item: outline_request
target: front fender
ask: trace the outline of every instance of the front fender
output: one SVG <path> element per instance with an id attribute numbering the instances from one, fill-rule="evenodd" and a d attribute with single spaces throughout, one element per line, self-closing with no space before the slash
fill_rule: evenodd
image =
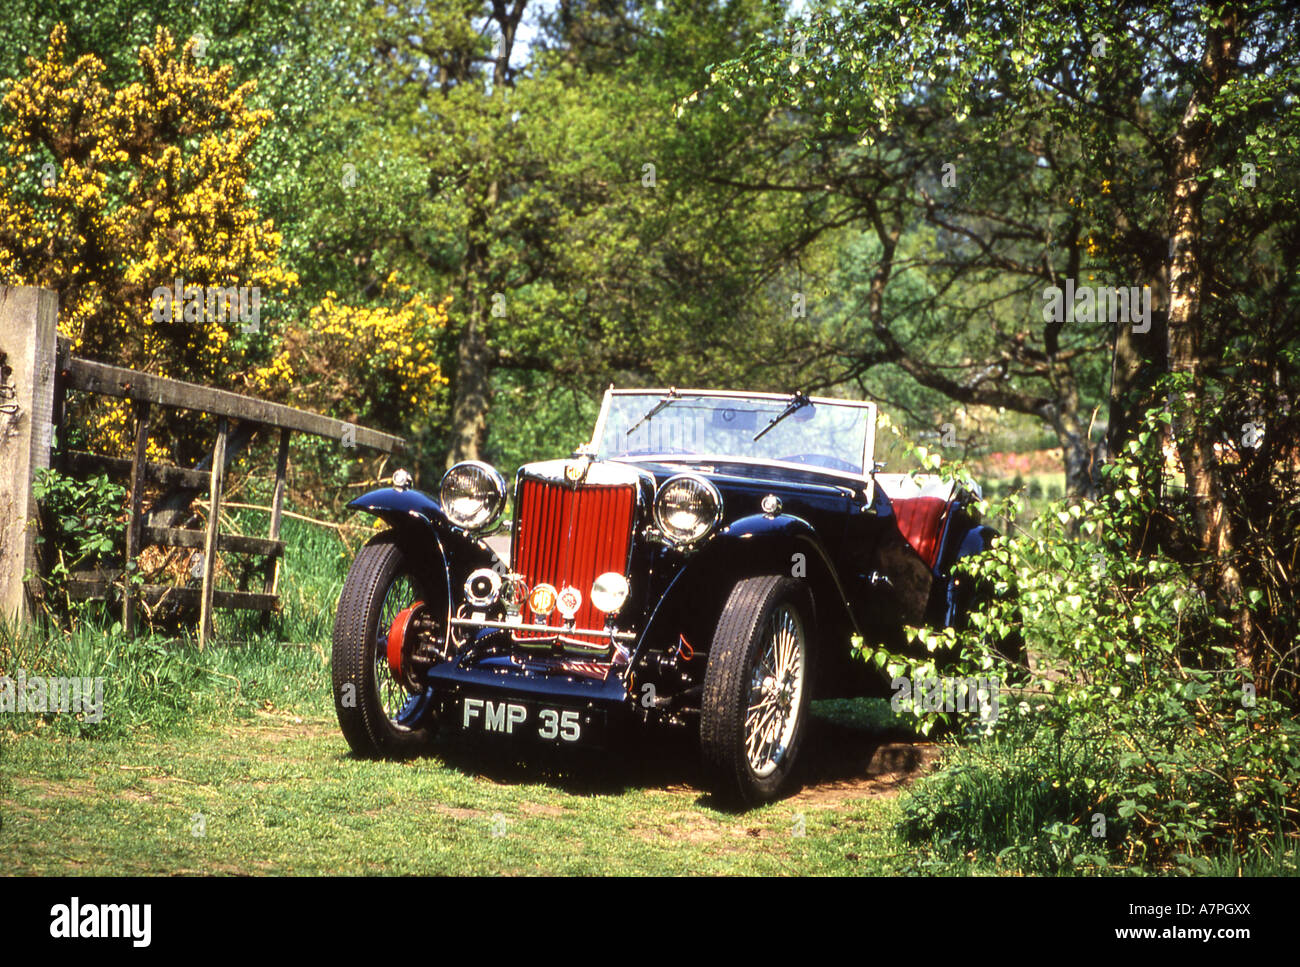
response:
<path id="1" fill-rule="evenodd" d="M 397 533 L 399 538 L 418 550 L 436 553 L 446 571 L 452 589 L 460 590 L 470 572 L 481 567 L 492 568 L 505 575 L 509 568 L 483 540 L 455 525 L 447 518 L 438 501 L 428 494 L 414 489 L 381 488 L 359 496 L 346 504 L 349 509 L 363 511 L 381 519 Z"/>
<path id="2" fill-rule="evenodd" d="M 819 625 L 845 624 L 854 633 L 861 633 L 838 575 L 814 528 L 804 519 L 788 514 L 775 515 L 755 514 L 732 521 L 680 565 L 650 612 L 640 646 L 657 639 L 676 641 L 673 628 L 665 627 L 684 611 L 683 606 L 704 587 L 710 599 L 720 606 L 723 597 L 738 578 L 761 573 L 781 573 L 809 580 Z"/>

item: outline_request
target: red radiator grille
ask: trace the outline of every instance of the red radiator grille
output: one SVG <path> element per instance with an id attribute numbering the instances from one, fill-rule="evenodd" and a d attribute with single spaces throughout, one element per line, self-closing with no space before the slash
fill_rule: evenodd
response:
<path id="1" fill-rule="evenodd" d="M 543 581 L 558 589 L 571 584 L 582 594 L 582 604 L 574 620 L 577 628 L 604 628 L 605 615 L 591 604 L 589 592 L 597 575 L 610 571 L 625 574 L 635 502 L 635 485 L 582 485 L 578 490 L 563 484 L 524 478 L 519 489 L 518 523 L 512 555 L 513 568 L 525 578 L 530 589 Z M 525 603 L 522 620 L 561 627 L 564 622 L 557 610 L 546 620 L 537 618 Z M 597 645 L 609 640 L 591 636 L 572 636 Z M 541 632 L 520 632 L 518 638 L 544 636 Z"/>

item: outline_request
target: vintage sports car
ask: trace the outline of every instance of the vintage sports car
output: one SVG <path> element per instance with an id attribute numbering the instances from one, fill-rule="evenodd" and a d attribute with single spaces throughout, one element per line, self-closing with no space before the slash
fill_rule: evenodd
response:
<path id="1" fill-rule="evenodd" d="M 437 496 L 413 489 L 407 472 L 349 504 L 389 525 L 357 554 L 341 593 L 333 636 L 332 677 L 338 721 L 351 748 L 361 756 L 402 756 L 421 750 L 441 728 L 564 747 L 602 747 L 631 725 L 659 723 L 697 729 L 708 782 L 719 801 L 744 806 L 773 800 L 788 786 L 806 735 L 812 697 L 889 692 L 876 673 L 851 653 L 852 636 L 903 647 L 903 625 L 960 625 L 973 603 L 973 589 L 951 575 L 956 560 L 986 549 L 995 533 L 975 517 L 975 495 L 935 478 L 879 472 L 873 458 L 877 409 L 870 403 L 776 393 L 608 389 L 591 440 L 567 458 L 524 465 L 515 476 L 508 548 L 496 537 L 511 496 L 501 473 L 483 462 L 463 462 L 446 471 Z"/>

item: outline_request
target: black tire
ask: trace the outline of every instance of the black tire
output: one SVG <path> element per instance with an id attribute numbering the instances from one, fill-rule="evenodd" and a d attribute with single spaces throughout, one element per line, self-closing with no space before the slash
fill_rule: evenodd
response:
<path id="1" fill-rule="evenodd" d="M 701 714 L 700 737 L 707 784 L 721 804 L 748 808 L 778 799 L 789 785 L 807 727 L 812 678 L 812 607 L 805 585 L 789 577 L 771 575 L 740 580 L 732 589 L 723 608 L 712 639 L 705 676 Z M 776 656 L 791 646 L 798 659 L 796 666 Z M 756 700 L 765 704 L 754 719 L 749 714 Z M 777 657 L 776 669 L 760 662 Z M 759 680 L 760 667 L 770 672 Z M 792 646 L 782 635 L 794 635 Z"/>
<path id="2" fill-rule="evenodd" d="M 335 705 L 340 727 L 354 753 L 365 758 L 399 758 L 416 754 L 427 746 L 435 730 L 427 721 L 412 729 L 396 721 L 398 713 L 413 694 L 409 688 L 396 680 L 388 667 L 385 642 L 388 628 L 398 611 L 414 603 L 419 586 L 412 563 L 389 531 L 376 536 L 362 548 L 353 561 L 341 593 L 334 627 L 331 665 Z"/>

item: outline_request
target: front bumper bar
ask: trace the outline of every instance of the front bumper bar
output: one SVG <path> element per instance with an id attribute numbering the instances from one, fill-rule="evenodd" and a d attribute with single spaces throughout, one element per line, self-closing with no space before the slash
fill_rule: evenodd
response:
<path id="1" fill-rule="evenodd" d="M 500 620 L 453 617 L 450 621 L 452 625 L 459 628 L 484 629 L 539 632 L 558 637 L 578 635 L 607 638 L 613 643 L 619 641 L 633 641 L 636 637 L 635 632 L 621 632 L 608 629 L 580 629 L 567 626 L 560 627 L 531 623 L 499 621 Z"/>
<path id="2" fill-rule="evenodd" d="M 462 665 L 454 661 L 433 666 L 426 674 L 426 683 L 439 694 L 453 697 L 466 692 L 503 697 L 511 695 L 577 706 L 596 705 L 612 710 L 626 708 L 629 704 L 629 694 L 618 676 L 612 675 L 603 680 L 551 673 L 535 672 L 515 665 L 506 657 L 487 659 L 473 665 Z"/>

